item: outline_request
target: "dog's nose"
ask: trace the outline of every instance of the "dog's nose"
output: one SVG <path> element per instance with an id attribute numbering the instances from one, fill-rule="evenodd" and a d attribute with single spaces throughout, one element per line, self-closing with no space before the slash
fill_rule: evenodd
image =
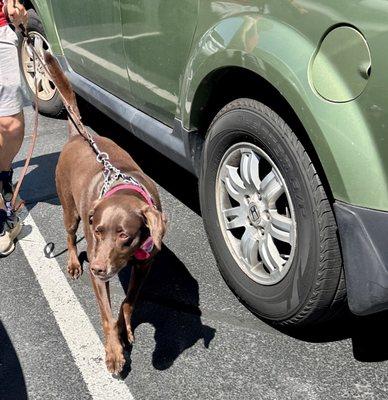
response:
<path id="1" fill-rule="evenodd" d="M 107 270 L 100 265 L 96 264 L 94 265 L 92 265 L 91 268 L 92 271 L 95 275 L 100 276 L 105 275 L 106 271 Z"/>

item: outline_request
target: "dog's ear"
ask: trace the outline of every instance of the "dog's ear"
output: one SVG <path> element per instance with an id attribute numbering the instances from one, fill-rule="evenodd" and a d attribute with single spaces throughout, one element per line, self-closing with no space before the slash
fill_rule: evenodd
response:
<path id="1" fill-rule="evenodd" d="M 100 202 L 102 200 L 94 200 L 92 204 L 88 214 L 88 221 L 90 225 L 93 223 L 93 217 L 95 213 L 95 210 L 97 206 Z"/>
<path id="2" fill-rule="evenodd" d="M 93 207 L 89 212 L 88 215 L 88 219 L 89 225 L 92 225 L 93 221 L 93 218 L 95 211 Z"/>
<path id="3" fill-rule="evenodd" d="M 141 212 L 145 219 L 146 225 L 150 231 L 151 236 L 154 242 L 155 247 L 159 250 L 161 249 L 162 241 L 165 234 L 166 228 L 167 219 L 164 213 L 161 212 L 150 206 L 146 206 L 141 209 Z"/>

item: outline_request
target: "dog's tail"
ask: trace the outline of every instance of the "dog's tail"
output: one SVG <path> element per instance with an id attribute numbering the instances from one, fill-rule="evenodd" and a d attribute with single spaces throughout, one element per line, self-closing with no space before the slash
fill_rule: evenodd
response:
<path id="1" fill-rule="evenodd" d="M 44 52 L 44 59 L 46 67 L 50 75 L 50 77 L 57 88 L 62 98 L 68 103 L 79 118 L 80 118 L 80 114 L 78 108 L 75 94 L 68 79 L 65 75 L 58 62 L 49 52 Z M 72 123 L 69 119 L 69 132 L 70 136 L 77 134 L 77 131 Z"/>

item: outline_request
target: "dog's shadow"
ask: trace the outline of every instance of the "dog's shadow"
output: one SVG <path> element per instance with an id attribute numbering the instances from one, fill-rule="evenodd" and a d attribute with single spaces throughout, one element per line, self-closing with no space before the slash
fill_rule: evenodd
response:
<path id="1" fill-rule="evenodd" d="M 135 336 L 139 326 L 145 323 L 151 324 L 155 330 L 155 348 L 152 355 L 152 362 L 154 367 L 159 370 L 165 370 L 171 367 L 179 356 L 186 350 L 195 345 L 198 341 L 202 340 L 204 347 L 208 348 L 217 330 L 202 323 L 199 302 L 199 287 L 198 283 L 189 272 L 185 266 L 165 245 L 162 250 L 156 259 L 142 290 L 132 318 L 132 325 Z M 126 292 L 128 285 L 131 271 L 129 267 L 120 272 L 119 277 L 122 287 Z M 127 347 L 127 364 L 122 375 L 124 379 L 131 369 L 131 347 Z"/>

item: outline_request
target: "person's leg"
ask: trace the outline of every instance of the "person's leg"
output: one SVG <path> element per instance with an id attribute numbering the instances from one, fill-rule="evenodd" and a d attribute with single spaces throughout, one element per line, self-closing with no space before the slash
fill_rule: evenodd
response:
<path id="1" fill-rule="evenodd" d="M 14 242 L 21 229 L 21 224 L 17 217 L 10 213 L 5 203 L 11 201 L 13 191 L 12 182 L 12 171 L 11 166 L 14 158 L 20 149 L 24 136 L 24 119 L 23 112 L 20 112 L 12 116 L 0 117 L 0 256 L 5 256 L 11 253 L 15 247 Z"/>
<path id="2" fill-rule="evenodd" d="M 24 98 L 22 89 L 21 76 L 18 58 L 17 41 L 17 36 L 7 25 L 0 28 L 0 256 L 9 255 L 15 247 L 14 242 L 21 229 L 21 224 L 18 217 L 10 209 L 9 202 L 12 197 L 12 172 L 11 165 L 22 144 L 24 133 L 24 119 L 23 112 Z"/>
<path id="3" fill-rule="evenodd" d="M 23 141 L 24 135 L 24 117 L 23 112 L 19 112 L 21 113 L 11 116 L 5 117 L 0 117 L 0 171 L 8 171 L 11 169 L 11 165 L 14 158 L 19 151 Z"/>
<path id="4" fill-rule="evenodd" d="M 9 196 L 12 192 L 12 174 L 11 167 L 13 159 L 19 151 L 23 141 L 24 135 L 24 118 L 23 111 L 15 115 L 4 117 L 0 117 L 0 192 L 2 192 L 5 198 L 5 200 L 10 201 Z"/>

